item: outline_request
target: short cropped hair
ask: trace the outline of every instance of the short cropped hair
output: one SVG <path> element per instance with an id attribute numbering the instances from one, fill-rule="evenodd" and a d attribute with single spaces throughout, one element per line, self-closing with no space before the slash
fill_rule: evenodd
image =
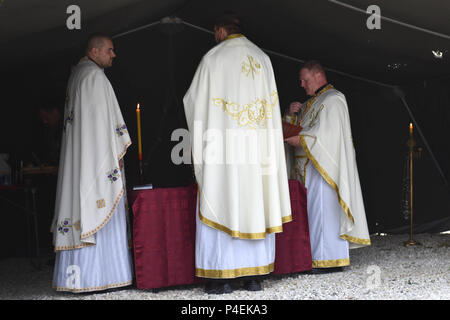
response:
<path id="1" fill-rule="evenodd" d="M 89 36 L 86 47 L 86 54 L 87 54 L 94 48 L 101 49 L 105 44 L 105 39 L 108 40 L 112 41 L 112 38 L 108 35 L 101 33 L 94 33 Z"/>
<path id="2" fill-rule="evenodd" d="M 302 67 L 302 69 L 307 69 L 311 72 L 316 73 L 321 73 L 325 75 L 325 71 L 323 67 L 318 60 L 310 60 L 306 62 L 305 63 Z"/>
<path id="3" fill-rule="evenodd" d="M 236 12 L 226 12 L 217 18 L 215 22 L 214 27 L 217 28 L 223 27 L 227 32 L 229 35 L 233 34 L 242 33 L 242 26 L 241 19 Z"/>

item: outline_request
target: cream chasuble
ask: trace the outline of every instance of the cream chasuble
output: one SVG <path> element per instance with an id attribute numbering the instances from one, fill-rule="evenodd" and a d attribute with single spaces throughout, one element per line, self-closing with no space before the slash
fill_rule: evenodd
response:
<path id="1" fill-rule="evenodd" d="M 199 219 L 206 225 L 225 232 L 233 237 L 244 239 L 264 239 L 267 233 L 281 232 L 283 223 L 292 220 L 281 123 L 281 118 L 276 85 L 271 62 L 265 53 L 242 35 L 233 35 L 209 51 L 203 58 L 199 65 L 189 89 L 184 98 L 185 113 L 191 137 L 192 155 L 200 197 Z"/>
<path id="2" fill-rule="evenodd" d="M 330 85 L 328 85 L 308 100 L 302 107 L 298 121 L 303 128 L 299 135 L 302 148 L 295 148 L 295 157 L 297 162 L 296 173 L 305 184 L 306 165 L 311 162 L 324 179 L 336 192 L 338 201 L 341 207 L 340 228 L 340 238 L 349 241 L 349 249 L 370 245 L 370 241 L 355 155 L 351 131 L 350 120 L 345 96 Z M 286 117 L 286 121 L 297 122 L 294 117 Z"/>
<path id="3" fill-rule="evenodd" d="M 55 209 L 55 213 L 52 224 L 55 251 L 75 249 L 95 244 L 95 234 L 109 221 L 124 193 L 124 178 L 119 166 L 119 160 L 123 158 L 131 141 L 112 87 L 103 70 L 90 60 L 83 60 L 73 70 L 68 82 L 64 121 L 64 128 L 59 166 Z"/>

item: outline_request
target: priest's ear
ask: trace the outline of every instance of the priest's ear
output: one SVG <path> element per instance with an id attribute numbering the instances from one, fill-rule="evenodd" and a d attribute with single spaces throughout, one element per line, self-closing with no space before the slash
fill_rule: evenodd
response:
<path id="1" fill-rule="evenodd" d="M 86 51 L 86 56 L 95 57 L 99 55 L 99 53 L 100 49 L 97 47 L 96 47 L 89 48 L 89 51 Z"/>
<path id="2" fill-rule="evenodd" d="M 316 82 L 320 84 L 323 84 L 327 82 L 327 78 L 325 72 L 322 70 L 313 70 L 313 76 Z"/>

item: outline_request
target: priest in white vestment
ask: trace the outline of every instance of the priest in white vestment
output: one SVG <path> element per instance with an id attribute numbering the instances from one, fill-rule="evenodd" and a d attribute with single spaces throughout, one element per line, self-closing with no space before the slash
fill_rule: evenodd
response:
<path id="1" fill-rule="evenodd" d="M 244 289 L 257 291 L 262 289 L 258 276 L 269 274 L 274 269 L 275 249 L 275 233 L 282 232 L 282 224 L 292 220 L 288 182 L 281 125 L 281 115 L 274 75 L 270 59 L 265 53 L 240 33 L 240 20 L 234 15 L 225 15 L 215 23 L 215 37 L 218 44 L 202 58 L 189 89 L 184 98 L 184 105 L 187 122 L 191 137 L 192 156 L 199 192 L 197 209 L 196 256 L 196 276 L 210 279 L 205 289 L 209 293 L 225 293 L 234 289 L 229 280 L 244 277 Z M 225 279 L 225 281 L 212 281 L 212 279 Z"/>
<path id="2" fill-rule="evenodd" d="M 307 192 L 307 205 L 313 266 L 313 273 L 320 273 L 334 271 L 342 271 L 344 266 L 350 265 L 349 249 L 370 245 L 370 241 L 356 161 L 355 150 L 353 144 L 349 114 L 345 96 L 328 83 L 322 66 L 316 61 L 309 61 L 300 70 L 301 85 L 310 97 L 303 105 L 298 102 L 291 103 L 288 113 L 285 117 L 286 122 L 299 125 L 303 128 L 299 135 L 286 139 L 287 144 L 295 147 L 294 155 L 295 159 L 294 166 L 290 172 L 305 185 Z"/>
<path id="3" fill-rule="evenodd" d="M 132 284 L 132 263 L 127 234 L 127 217 L 123 158 L 131 141 L 113 89 L 104 72 L 104 68 L 110 67 L 115 54 L 111 39 L 102 35 L 94 35 L 89 39 L 85 57 L 73 69 L 68 82 L 64 121 L 64 127 L 59 166 L 55 212 L 52 224 L 53 240 L 56 254 L 53 284 L 57 291 L 86 292 L 102 290 L 126 286 Z"/>

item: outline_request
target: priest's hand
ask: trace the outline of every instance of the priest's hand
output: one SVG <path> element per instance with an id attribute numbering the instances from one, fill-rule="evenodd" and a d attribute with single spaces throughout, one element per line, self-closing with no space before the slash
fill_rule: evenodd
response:
<path id="1" fill-rule="evenodd" d="M 294 136 L 284 139 L 285 142 L 294 147 L 299 147 L 301 146 L 299 136 Z"/>
<path id="2" fill-rule="evenodd" d="M 297 114 L 300 109 L 301 109 L 302 105 L 300 102 L 295 101 L 290 104 L 290 105 L 288 113 L 289 116 L 293 116 L 296 112 Z"/>

